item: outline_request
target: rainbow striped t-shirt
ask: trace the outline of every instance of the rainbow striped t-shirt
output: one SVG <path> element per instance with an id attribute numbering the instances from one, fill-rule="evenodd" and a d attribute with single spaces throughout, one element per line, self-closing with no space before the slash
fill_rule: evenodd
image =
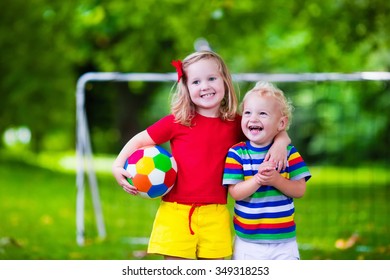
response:
<path id="1" fill-rule="evenodd" d="M 294 206 L 293 199 L 287 196 L 272 186 L 260 186 L 256 192 L 246 199 L 235 202 L 233 223 L 236 235 L 240 238 L 249 242 L 256 243 L 277 243 L 288 242 L 296 239 L 296 225 L 294 219 Z M 252 146 L 249 141 L 241 142 L 231 147 L 227 155 L 224 168 L 223 183 L 226 186 L 238 183 L 248 179 L 256 174 L 259 166 L 263 161 L 271 145 L 260 148 Z M 294 146 L 288 145 L 288 166 L 281 173 L 282 176 L 291 180 L 298 180 L 304 178 L 306 181 L 310 179 L 311 175 L 308 168 L 300 155 Z"/>

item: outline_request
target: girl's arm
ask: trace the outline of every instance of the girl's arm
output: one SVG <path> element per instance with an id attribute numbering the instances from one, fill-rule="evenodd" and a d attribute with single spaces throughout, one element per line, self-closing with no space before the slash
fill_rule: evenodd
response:
<path id="1" fill-rule="evenodd" d="M 264 161 L 271 161 L 275 162 L 279 171 L 279 172 L 285 168 L 287 167 L 287 147 L 291 142 L 291 140 L 286 131 L 282 131 L 276 135 L 274 139 L 274 143 L 273 144 L 266 155 Z"/>
<path id="2" fill-rule="evenodd" d="M 136 188 L 130 184 L 127 180 L 127 178 L 131 178 L 131 175 L 124 169 L 124 165 L 128 157 L 136 150 L 140 148 L 156 144 L 149 135 L 147 131 L 145 130 L 132 137 L 122 149 L 113 163 L 112 168 L 112 172 L 118 184 L 127 192 L 134 195 L 137 194 Z"/>

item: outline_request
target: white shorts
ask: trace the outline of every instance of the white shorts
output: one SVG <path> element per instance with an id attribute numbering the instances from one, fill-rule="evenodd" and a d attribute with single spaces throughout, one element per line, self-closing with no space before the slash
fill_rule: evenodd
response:
<path id="1" fill-rule="evenodd" d="M 297 242 L 296 241 L 292 241 L 284 243 L 269 243 L 263 244 L 246 242 L 238 237 L 235 237 L 234 248 L 232 259 L 235 260 L 298 260 L 300 259 Z"/>

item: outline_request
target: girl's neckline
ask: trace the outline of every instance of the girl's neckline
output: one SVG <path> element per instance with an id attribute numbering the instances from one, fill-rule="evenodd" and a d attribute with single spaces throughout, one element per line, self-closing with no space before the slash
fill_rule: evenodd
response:
<path id="1" fill-rule="evenodd" d="M 209 116 L 206 116 L 201 114 L 197 112 L 195 112 L 195 115 L 198 116 L 209 119 L 220 119 L 220 117 L 218 116 L 213 117 Z"/>

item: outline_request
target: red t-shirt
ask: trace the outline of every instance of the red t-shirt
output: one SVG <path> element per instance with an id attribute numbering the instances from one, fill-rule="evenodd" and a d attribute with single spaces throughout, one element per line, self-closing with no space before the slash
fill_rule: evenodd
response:
<path id="1" fill-rule="evenodd" d="M 195 203 L 204 204 L 227 204 L 227 190 L 222 184 L 222 180 L 225 158 L 230 147 L 243 139 L 240 124 L 241 118 L 238 114 L 234 121 L 224 121 L 219 118 L 211 118 L 196 114 L 193 120 L 193 126 L 189 127 L 176 123 L 173 115 L 166 116 L 147 128 L 147 131 L 156 144 L 161 144 L 170 141 L 172 154 L 176 161 L 178 166 L 178 170 L 177 179 L 175 185 L 170 192 L 163 197 L 164 201 L 186 204 L 191 204 Z"/>

